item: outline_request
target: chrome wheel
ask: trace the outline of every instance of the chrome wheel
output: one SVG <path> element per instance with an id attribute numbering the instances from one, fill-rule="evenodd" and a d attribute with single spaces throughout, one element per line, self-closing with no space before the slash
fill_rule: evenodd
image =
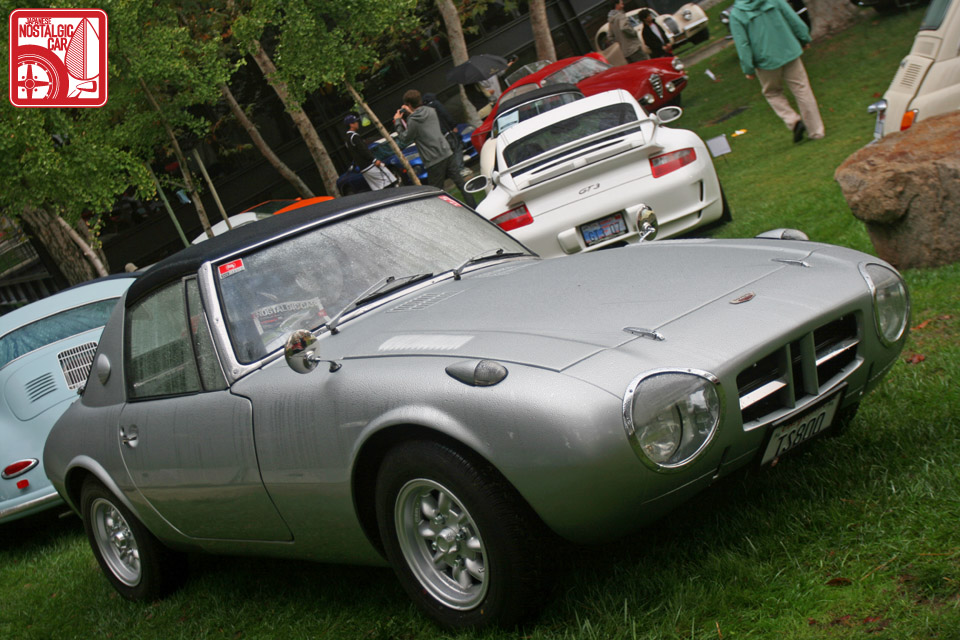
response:
<path id="1" fill-rule="evenodd" d="M 447 487 L 428 479 L 419 478 L 407 482 L 401 489 L 396 499 L 394 517 L 399 545 L 407 564 L 421 585 L 437 600 L 446 606 L 458 610 L 469 610 L 479 605 L 487 594 L 488 582 L 484 546 L 476 524 L 460 500 Z"/>
<path id="2" fill-rule="evenodd" d="M 104 561 L 114 576 L 125 585 L 133 587 L 139 584 L 142 576 L 139 547 L 128 523 L 119 510 L 109 501 L 99 497 L 92 502 L 90 510 L 93 536 Z"/>

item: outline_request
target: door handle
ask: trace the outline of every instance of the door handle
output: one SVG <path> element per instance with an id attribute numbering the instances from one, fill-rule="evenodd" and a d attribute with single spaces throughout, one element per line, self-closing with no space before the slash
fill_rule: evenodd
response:
<path id="1" fill-rule="evenodd" d="M 138 439 L 138 427 L 135 425 L 131 425 L 127 426 L 121 426 L 120 431 L 120 437 L 121 443 L 132 448 L 136 447 Z"/>

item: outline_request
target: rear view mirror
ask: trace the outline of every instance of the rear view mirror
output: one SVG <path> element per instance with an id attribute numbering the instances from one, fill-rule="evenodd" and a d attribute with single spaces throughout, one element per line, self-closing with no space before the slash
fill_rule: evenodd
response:
<path id="1" fill-rule="evenodd" d="M 663 124 L 674 121 L 680 118 L 683 112 L 681 108 L 676 106 L 667 106 L 660 109 L 655 113 L 660 123 Z"/>
<path id="2" fill-rule="evenodd" d="M 466 192 L 471 194 L 486 191 L 489 184 L 489 179 L 482 174 L 471 179 L 465 183 L 464 188 Z"/>

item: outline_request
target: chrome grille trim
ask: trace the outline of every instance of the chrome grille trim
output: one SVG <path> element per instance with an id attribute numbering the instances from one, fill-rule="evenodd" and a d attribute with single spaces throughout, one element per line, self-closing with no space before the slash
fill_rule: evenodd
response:
<path id="1" fill-rule="evenodd" d="M 857 315 L 851 313 L 826 323 L 792 341 L 787 342 L 742 370 L 737 377 L 740 410 L 744 430 L 749 431 L 765 425 L 800 407 L 815 401 L 833 389 L 859 367 L 863 360 L 857 354 L 861 321 Z"/>
<path id="2" fill-rule="evenodd" d="M 653 89 L 657 93 L 658 97 L 663 98 L 664 94 L 663 85 L 662 79 L 660 75 L 655 73 L 649 76 L 649 80 Z"/>
<path id="3" fill-rule="evenodd" d="M 57 356 L 62 372 L 67 383 L 68 389 L 73 390 L 78 388 L 85 383 L 90 371 L 97 346 L 97 342 L 89 342 L 60 352 Z"/>

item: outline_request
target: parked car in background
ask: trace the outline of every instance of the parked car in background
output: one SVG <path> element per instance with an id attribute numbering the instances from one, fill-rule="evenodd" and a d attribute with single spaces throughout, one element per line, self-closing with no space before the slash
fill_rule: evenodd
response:
<path id="1" fill-rule="evenodd" d="M 627 19 L 633 24 L 639 36 L 643 26 L 640 22 L 638 15 L 642 10 L 647 9 L 653 14 L 656 23 L 672 45 L 676 47 L 686 43 L 694 44 L 705 41 L 709 38 L 708 17 L 702 8 L 697 3 L 687 3 L 682 6 L 673 14 L 660 14 L 650 7 L 641 7 L 626 12 Z M 609 23 L 605 22 L 597 31 L 594 38 L 594 44 L 595 50 L 602 53 L 615 43 L 609 33 Z"/>
<path id="2" fill-rule="evenodd" d="M 655 210 L 660 224 L 659 237 L 673 237 L 731 217 L 706 144 L 694 132 L 661 126 L 680 117 L 680 107 L 667 107 L 650 116 L 627 91 L 619 90 L 582 98 L 510 127 L 495 138 L 496 168 L 491 177 L 481 175 L 466 183 L 467 191 L 490 190 L 476 210 L 545 258 L 592 251 L 639 241 L 642 233 L 642 212 L 649 206 Z"/>
<path id="3" fill-rule="evenodd" d="M 797 14 L 803 21 L 809 30 L 812 26 L 810 15 L 808 10 L 803 0 L 787 0 L 788 4 L 794 9 Z M 721 11 L 720 21 L 729 28 L 729 22 L 730 8 Z"/>
<path id="4" fill-rule="evenodd" d="M 876 114 L 874 138 L 878 139 L 891 133 L 909 129 L 915 122 L 937 115 L 960 109 L 960 0 L 932 0 L 925 14 L 909 54 L 902 61 L 889 87 L 881 100 L 868 107 L 868 112 Z"/>
<path id="5" fill-rule="evenodd" d="M 183 552 L 208 552 L 362 564 L 390 564 L 412 600 L 444 627 L 515 626 L 552 594 L 546 568 L 563 564 L 550 553 L 551 534 L 576 543 L 616 543 L 728 473 L 748 465 L 772 464 L 812 437 L 839 430 L 899 357 L 907 330 L 909 307 L 904 281 L 888 263 L 854 250 L 801 240 L 802 234 L 780 230 L 761 238 L 658 242 L 542 261 L 514 239 L 436 188 L 393 189 L 341 198 L 244 227 L 162 260 L 133 285 L 106 326 L 89 383 L 49 435 L 43 459 L 54 486 L 82 517 L 92 550 L 109 581 L 124 598 L 150 602 L 183 581 Z"/>
<path id="6" fill-rule="evenodd" d="M 329 195 L 310 198 L 283 199 L 266 201 L 228 218 L 230 225 L 228 226 L 226 221 L 221 220 L 215 224 L 211 225 L 211 230 L 215 236 L 248 224 L 279 214 L 316 203 L 332 199 Z M 191 244 L 197 244 L 209 239 L 205 231 L 193 239 Z"/>
<path id="7" fill-rule="evenodd" d="M 495 140 L 499 133 L 521 122 L 584 97 L 583 93 L 574 85 L 566 84 L 554 84 L 518 95 L 500 104 L 496 115 L 491 124 L 489 136 L 483 144 L 480 154 L 479 174 L 490 177 L 495 164 Z"/>
<path id="8" fill-rule="evenodd" d="M 70 403 L 74 401 L 87 378 L 101 332 L 120 296 L 135 279 L 131 275 L 94 281 L 68 289 L 0 316 L 0 472 L 0 523 L 5 523 L 60 505 L 62 501 L 46 476 L 42 458 L 43 447 L 50 429 Z"/>
<path id="9" fill-rule="evenodd" d="M 536 72 L 520 78 L 506 89 L 483 122 L 472 134 L 471 140 L 474 148 L 479 152 L 488 136 L 501 104 L 528 92 L 551 85 L 566 84 L 574 85 L 586 96 L 616 89 L 626 90 L 647 109 L 653 111 L 667 104 L 679 104 L 681 91 L 686 87 L 688 78 L 684 71 L 684 66 L 679 58 L 662 58 L 642 61 L 614 68 L 601 54 L 592 53 L 585 56 L 570 57 L 542 67 Z"/>
<path id="10" fill-rule="evenodd" d="M 399 176 L 402 184 L 407 185 L 414 184 L 407 176 L 407 171 L 385 139 L 381 138 L 368 146 L 374 157 L 386 164 L 395 176 Z M 357 166 L 351 164 L 347 171 L 338 177 L 337 186 L 342 195 L 347 195 L 371 191 Z M 469 143 L 474 130 L 472 125 L 461 123 L 455 126 L 462 140 L 464 164 L 472 162 L 478 158 L 478 151 Z M 426 182 L 427 173 L 419 154 L 417 146 L 414 142 L 403 149 L 403 153 L 421 182 Z"/>

